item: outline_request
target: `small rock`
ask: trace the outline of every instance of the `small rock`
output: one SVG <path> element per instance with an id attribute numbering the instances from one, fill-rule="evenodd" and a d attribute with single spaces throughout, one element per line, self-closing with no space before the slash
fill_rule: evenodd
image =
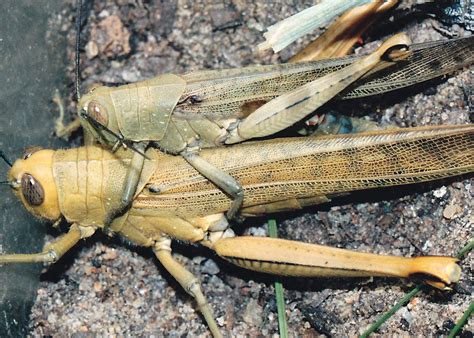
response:
<path id="1" fill-rule="evenodd" d="M 106 260 L 115 260 L 117 257 L 117 252 L 113 249 L 108 249 L 104 255 L 103 254 L 103 259 Z"/>
<path id="2" fill-rule="evenodd" d="M 219 326 L 223 327 L 225 324 L 226 323 L 225 320 L 224 316 L 222 316 L 217 318 L 216 317 L 216 321 Z"/>
<path id="3" fill-rule="evenodd" d="M 414 298 L 407 304 L 407 308 L 410 310 L 417 306 L 418 302 L 419 304 L 419 299 L 420 298 L 416 297 Z"/>
<path id="4" fill-rule="evenodd" d="M 353 294 L 349 296 L 344 298 L 345 303 L 348 304 L 353 304 L 358 302 L 360 298 L 360 292 L 354 292 Z"/>
<path id="5" fill-rule="evenodd" d="M 105 18 L 97 26 L 92 26 L 90 36 L 91 34 L 91 40 L 96 44 L 99 53 L 104 54 L 108 57 L 114 57 L 130 53 L 131 49 L 129 42 L 130 38 L 130 33 L 124 25 L 118 16 L 113 15 Z"/>
<path id="6" fill-rule="evenodd" d="M 402 318 L 405 319 L 408 324 L 409 326 L 413 320 L 413 316 L 410 311 L 406 308 L 403 308 L 401 311 Z"/>
<path id="7" fill-rule="evenodd" d="M 234 6 L 225 5 L 214 5 L 212 9 L 209 12 L 212 24 L 214 30 L 222 30 L 235 27 L 241 24 L 240 14 Z"/>
<path id="8" fill-rule="evenodd" d="M 57 319 L 57 315 L 54 313 L 49 313 L 47 319 L 49 323 L 54 324 L 56 323 Z"/>
<path id="9" fill-rule="evenodd" d="M 262 308 L 255 299 L 250 299 L 250 300 L 246 307 L 243 317 L 243 319 L 246 323 L 259 328 L 262 322 L 262 316 L 263 310 Z"/>
<path id="10" fill-rule="evenodd" d="M 97 45 L 94 41 L 90 41 L 86 44 L 85 49 L 86 55 L 89 60 L 90 60 L 97 56 L 99 52 L 99 49 Z"/>
<path id="11" fill-rule="evenodd" d="M 84 270 L 84 272 L 87 276 L 91 276 L 89 275 L 93 274 L 97 273 L 97 268 L 92 266 L 86 266 Z"/>
<path id="12" fill-rule="evenodd" d="M 423 246 L 422 249 L 423 251 L 427 251 L 432 245 L 430 241 L 431 240 L 427 240 Z"/>
<path id="13" fill-rule="evenodd" d="M 102 286 L 100 282 L 95 282 L 93 286 L 94 290 L 97 292 L 103 291 L 102 290 Z"/>
<path id="14" fill-rule="evenodd" d="M 267 230 L 261 227 L 251 227 L 246 230 L 246 235 L 258 237 L 266 237 L 267 235 Z"/>
<path id="15" fill-rule="evenodd" d="M 85 278 L 83 278 L 80 283 L 79 286 L 79 290 L 82 291 L 87 291 L 90 289 L 90 285 L 89 282 L 91 281 Z"/>
<path id="16" fill-rule="evenodd" d="M 192 258 L 193 263 L 198 265 L 202 263 L 202 262 L 206 260 L 207 259 L 201 256 L 197 256 Z"/>
<path id="17" fill-rule="evenodd" d="M 40 298 L 46 296 L 47 296 L 47 290 L 42 288 L 40 288 L 40 290 L 39 288 L 37 292 L 38 298 Z"/>
<path id="18" fill-rule="evenodd" d="M 143 300 L 142 298 L 138 298 L 134 300 L 133 299 L 132 306 L 137 309 L 138 309 L 142 307 L 143 305 Z"/>
<path id="19" fill-rule="evenodd" d="M 433 195 L 438 198 L 442 198 L 447 192 L 447 188 L 444 186 L 442 186 L 442 187 L 434 191 L 433 190 Z"/>
<path id="20" fill-rule="evenodd" d="M 216 263 L 213 260 L 209 259 L 207 260 L 206 260 L 202 266 L 201 271 L 203 273 L 205 273 L 211 275 L 215 275 L 220 272 L 220 270 Z"/>
<path id="21" fill-rule="evenodd" d="M 455 205 L 449 204 L 451 205 L 446 206 L 443 212 L 443 217 L 450 220 L 455 218 L 461 214 L 462 213 L 462 209 L 459 205 Z"/>
<path id="22" fill-rule="evenodd" d="M 110 14 L 107 10 L 103 10 L 99 13 L 98 17 L 99 15 L 99 18 L 105 18 L 111 15 Z"/>
<path id="23" fill-rule="evenodd" d="M 126 69 L 122 71 L 122 79 L 126 82 L 130 82 L 128 83 L 140 81 L 139 80 L 140 78 L 139 75 L 140 75 L 136 70 L 134 71 Z"/>

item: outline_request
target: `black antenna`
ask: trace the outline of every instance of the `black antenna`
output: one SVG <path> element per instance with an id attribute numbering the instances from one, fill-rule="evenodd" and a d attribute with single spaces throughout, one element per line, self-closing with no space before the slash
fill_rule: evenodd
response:
<path id="1" fill-rule="evenodd" d="M 119 135 L 108 128 L 99 122 L 92 118 L 82 110 L 81 109 L 80 117 L 90 122 L 94 129 L 96 129 L 98 132 L 103 131 L 101 132 L 106 132 L 113 136 L 115 138 L 116 138 L 119 143 L 126 148 L 129 148 L 147 159 L 150 159 L 145 153 L 140 150 L 136 148 L 132 141 L 124 139 L 123 135 Z"/>
<path id="2" fill-rule="evenodd" d="M 0 157 L 11 167 L 13 166 L 11 161 L 10 161 L 2 150 L 0 150 Z"/>
<path id="3" fill-rule="evenodd" d="M 6 156 L 2 150 L 0 150 L 0 157 L 11 167 L 12 167 L 12 163 L 11 162 Z M 0 181 L 0 185 L 7 185 L 12 186 L 12 183 L 9 181 Z"/>
<path id="4" fill-rule="evenodd" d="M 80 46 L 81 21 L 82 11 L 82 0 L 77 0 L 76 19 L 76 55 L 75 57 L 76 71 L 75 75 L 76 79 L 75 88 L 77 101 L 79 102 L 80 98 L 79 78 L 80 74 L 80 54 L 79 50 Z"/>

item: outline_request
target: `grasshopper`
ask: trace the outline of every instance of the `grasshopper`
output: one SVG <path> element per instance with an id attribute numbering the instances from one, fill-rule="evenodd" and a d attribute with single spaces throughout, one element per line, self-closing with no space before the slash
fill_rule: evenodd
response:
<path id="1" fill-rule="evenodd" d="M 177 240 L 201 244 L 213 250 L 221 257 L 236 265 L 253 270 L 273 274 L 308 277 L 321 276 L 367 276 L 418 277 L 434 287 L 445 289 L 460 278 L 460 269 L 454 258 L 433 256 L 412 258 L 374 255 L 280 239 L 249 237 L 236 237 L 224 214 L 232 206 L 232 200 L 183 159 L 158 152 L 151 148 L 146 151 L 147 158 L 131 208 L 123 215 L 114 219 L 108 229 L 137 245 L 151 248 L 160 262 L 195 300 L 213 335 L 221 335 L 198 279 L 171 256 L 171 241 Z M 474 125 L 409 128 L 370 132 L 351 135 L 281 139 L 247 143 L 230 147 L 203 150 L 201 156 L 212 164 L 222 167 L 241 182 L 245 191 L 242 212 L 246 216 L 257 216 L 269 213 L 291 210 L 321 203 L 351 191 L 421 182 L 474 172 Z M 71 225 L 67 233 L 45 246 L 42 252 L 35 254 L 0 254 L 0 263 L 53 263 L 80 241 L 106 226 L 109 213 L 121 203 L 120 196 L 132 157 L 129 151 L 119 151 L 113 154 L 99 147 L 91 146 L 66 150 L 31 150 L 14 163 L 8 174 L 8 183 L 25 207 L 35 216 L 55 222 L 63 218 Z"/>
<path id="2" fill-rule="evenodd" d="M 439 48 L 438 52 L 434 54 L 438 54 L 435 56 L 439 57 L 440 55 L 444 55 L 445 52 L 449 50 L 452 50 L 452 47 L 448 47 L 453 45 L 445 45 L 444 48 Z M 472 44 L 472 43 L 467 41 L 470 41 L 465 39 L 462 45 L 464 47 L 470 48 L 468 47 L 473 45 Z M 463 55 L 463 52 L 458 50 L 458 55 Z M 412 50 L 415 54 L 416 53 L 415 48 L 413 45 Z M 472 56 L 472 52 L 469 53 L 471 54 L 466 54 Z M 437 68 L 433 67 L 433 70 Z M 389 72 L 385 73 L 388 74 L 389 74 Z M 389 78 L 385 78 L 385 80 L 387 79 Z M 383 82 L 383 79 L 382 81 L 379 82 Z M 343 62 L 342 59 L 341 62 Z M 400 82 L 403 83 L 403 81 Z M 192 106 L 191 103 L 190 106 Z M 190 103 L 192 102 L 187 102 Z"/>
<path id="3" fill-rule="evenodd" d="M 103 144 L 115 149 L 120 145 L 129 146 L 137 152 L 131 164 L 119 212 L 128 206 L 136 189 L 144 162 L 143 150 L 151 143 L 168 153 L 179 154 L 211 181 L 235 199 L 233 205 L 228 212 L 229 219 L 235 216 L 241 206 L 243 199 L 242 187 L 235 179 L 220 169 L 210 165 L 199 156 L 200 149 L 245 141 L 249 139 L 265 137 L 289 127 L 312 113 L 360 78 L 366 74 L 366 79 L 344 94 L 343 98 L 363 97 L 390 91 L 440 76 L 472 62 L 474 39 L 470 38 L 447 42 L 414 46 L 412 53 L 406 50 L 409 43 L 405 35 L 401 34 L 391 38 L 375 52 L 367 56 L 356 58 L 352 57 L 293 65 L 256 66 L 239 69 L 194 72 L 182 76 L 166 74 L 145 81 L 118 87 L 98 87 L 82 97 L 78 105 L 83 128 Z M 436 67 L 431 66 L 436 61 Z"/>

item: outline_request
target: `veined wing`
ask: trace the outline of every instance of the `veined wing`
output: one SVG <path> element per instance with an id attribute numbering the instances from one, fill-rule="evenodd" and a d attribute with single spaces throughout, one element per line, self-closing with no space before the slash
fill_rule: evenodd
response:
<path id="1" fill-rule="evenodd" d="M 342 69 L 360 56 L 347 57 L 310 62 L 262 66 L 253 66 L 235 69 L 202 71 L 186 74 L 182 77 L 187 81 L 186 89 L 173 114 L 187 118 L 194 118 L 198 115 L 208 117 L 212 119 L 247 116 L 259 106 L 275 97 L 332 72 Z M 471 37 L 412 45 L 411 49 L 413 53 L 406 61 L 397 63 L 385 62 L 357 82 L 338 98 L 345 99 L 363 97 L 387 92 L 402 88 L 447 74 L 474 62 L 474 36 Z"/>
<path id="2" fill-rule="evenodd" d="M 244 207 L 266 204 L 277 201 L 330 195 L 365 189 L 415 183 L 474 172 L 474 125 L 460 126 L 408 128 L 349 135 L 280 139 L 258 142 L 251 142 L 236 146 L 203 150 L 201 155 L 210 162 L 226 171 L 241 183 L 245 191 Z M 134 208 L 165 210 L 186 217 L 211 214 L 226 211 L 230 204 L 230 198 L 209 182 L 179 157 L 166 157 L 170 160 L 159 161 L 157 168 L 149 183 L 133 204 Z"/>

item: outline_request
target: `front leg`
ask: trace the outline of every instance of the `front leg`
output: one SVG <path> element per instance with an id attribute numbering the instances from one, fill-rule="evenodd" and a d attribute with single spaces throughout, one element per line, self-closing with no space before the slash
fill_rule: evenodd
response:
<path id="1" fill-rule="evenodd" d="M 54 263 L 75 245 L 82 238 L 90 236 L 92 233 L 88 234 L 84 234 L 78 225 L 72 225 L 68 233 L 64 234 L 55 241 L 46 245 L 41 253 L 29 254 L 12 254 L 0 255 L 0 264 L 23 263 Z"/>
<path id="2" fill-rule="evenodd" d="M 132 201 L 136 191 L 141 175 L 145 161 L 145 157 L 143 154 L 147 145 L 146 143 L 141 142 L 136 144 L 136 148 L 138 151 L 134 152 L 130 165 L 127 172 L 126 181 L 121 200 L 121 206 L 124 208 L 128 207 Z"/>
<path id="3" fill-rule="evenodd" d="M 147 146 L 147 144 L 143 142 L 135 144 L 135 148 L 137 151 L 133 152 L 130 164 L 127 171 L 124 188 L 122 194 L 119 205 L 111 212 L 106 216 L 106 224 L 105 231 L 107 231 L 108 227 L 113 220 L 124 213 L 128 209 L 132 202 L 139 182 L 141 177 L 145 161 L 144 153 Z"/>
<path id="4" fill-rule="evenodd" d="M 81 126 L 80 119 L 76 117 L 73 121 L 66 125 L 64 124 L 65 114 L 65 109 L 64 102 L 58 90 L 56 89 L 53 96 L 52 101 L 58 106 L 59 114 L 58 118 L 54 121 L 55 130 L 55 134 L 58 138 L 62 138 L 66 139 L 71 136 L 71 134 L 78 130 Z"/>
<path id="5" fill-rule="evenodd" d="M 155 244 L 153 251 L 160 262 L 166 269 L 178 282 L 184 289 L 189 294 L 196 300 L 198 307 L 205 319 L 213 336 L 216 337 L 222 337 L 222 336 L 216 323 L 210 307 L 204 295 L 199 281 L 192 273 L 187 270 L 171 256 L 171 239 L 163 237 Z"/>

